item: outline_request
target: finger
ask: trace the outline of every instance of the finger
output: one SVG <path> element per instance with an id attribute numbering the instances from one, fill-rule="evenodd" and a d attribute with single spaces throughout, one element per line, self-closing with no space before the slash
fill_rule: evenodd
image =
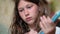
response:
<path id="1" fill-rule="evenodd" d="M 47 26 L 52 27 L 56 25 L 56 24 L 52 22 L 51 18 L 48 16 L 47 19 L 48 19 L 48 23 L 49 25 Z"/>
<path id="2" fill-rule="evenodd" d="M 46 23 L 47 21 L 47 19 L 44 15 L 43 18 Z"/>
<path id="3" fill-rule="evenodd" d="M 51 19 L 49 17 L 47 18 L 44 16 L 43 15 L 44 23 L 47 25 L 44 27 L 49 28 L 54 24 L 51 23 Z"/>
<path id="4" fill-rule="evenodd" d="M 44 17 L 40 17 L 42 25 L 45 27 L 43 28 L 47 28 L 47 26 L 43 18 Z"/>
<path id="5" fill-rule="evenodd" d="M 45 30 L 45 29 L 42 23 L 40 21 L 40 26 L 43 31 Z"/>
<path id="6" fill-rule="evenodd" d="M 44 21 L 48 27 L 48 21 L 46 17 L 44 15 L 43 17 Z"/>
<path id="7" fill-rule="evenodd" d="M 48 19 L 44 16 L 43 15 L 44 21 L 45 25 L 46 23 L 46 27 L 47 29 L 50 25 Z"/>
<path id="8" fill-rule="evenodd" d="M 53 23 L 50 17 L 48 16 L 47 15 L 47 19 L 49 23 Z"/>
<path id="9" fill-rule="evenodd" d="M 54 25 L 55 23 L 54 24 L 49 16 L 46 18 L 48 19 L 48 23 L 51 25 Z"/>

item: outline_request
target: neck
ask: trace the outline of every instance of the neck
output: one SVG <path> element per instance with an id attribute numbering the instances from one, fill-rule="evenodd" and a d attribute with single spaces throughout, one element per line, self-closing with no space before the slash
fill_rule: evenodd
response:
<path id="1" fill-rule="evenodd" d="M 30 26 L 29 24 L 29 28 L 35 30 L 36 28 L 35 24 L 31 24 Z"/>
<path id="2" fill-rule="evenodd" d="M 36 28 L 38 28 L 40 20 L 38 19 L 40 18 L 36 19 L 36 21 L 32 24 L 29 25 L 29 28 L 35 30 L 39 30 Z"/>

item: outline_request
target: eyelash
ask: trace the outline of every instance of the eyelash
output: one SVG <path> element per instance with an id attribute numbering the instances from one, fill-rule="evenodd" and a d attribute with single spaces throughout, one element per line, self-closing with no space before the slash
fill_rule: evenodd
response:
<path id="1" fill-rule="evenodd" d="M 33 6 L 27 6 L 28 10 L 29 9 Z M 21 10 L 18 11 L 21 12 L 25 9 L 21 9 Z"/>
<path id="2" fill-rule="evenodd" d="M 29 6 L 26 8 L 31 8 L 33 6 Z"/>
<path id="3" fill-rule="evenodd" d="M 21 12 L 24 10 L 24 9 L 20 10 L 18 11 Z"/>

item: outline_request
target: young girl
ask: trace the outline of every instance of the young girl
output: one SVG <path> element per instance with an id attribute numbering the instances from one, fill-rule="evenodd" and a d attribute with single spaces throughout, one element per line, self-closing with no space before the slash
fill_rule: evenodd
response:
<path id="1" fill-rule="evenodd" d="M 15 0 L 15 6 L 14 15 L 13 22 L 11 26 L 11 34 L 41 34 L 42 30 L 44 33 L 45 34 L 55 34 L 56 27 L 55 29 L 56 26 L 56 23 L 53 23 L 50 17 L 49 18 L 50 14 L 50 11 L 48 7 L 48 3 L 44 0 Z"/>

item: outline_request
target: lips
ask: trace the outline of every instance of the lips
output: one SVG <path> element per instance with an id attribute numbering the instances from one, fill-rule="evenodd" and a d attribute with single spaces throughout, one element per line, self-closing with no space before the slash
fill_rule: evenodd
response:
<path id="1" fill-rule="evenodd" d="M 28 21 L 32 20 L 32 17 L 28 17 L 27 16 L 26 21 Z"/>

